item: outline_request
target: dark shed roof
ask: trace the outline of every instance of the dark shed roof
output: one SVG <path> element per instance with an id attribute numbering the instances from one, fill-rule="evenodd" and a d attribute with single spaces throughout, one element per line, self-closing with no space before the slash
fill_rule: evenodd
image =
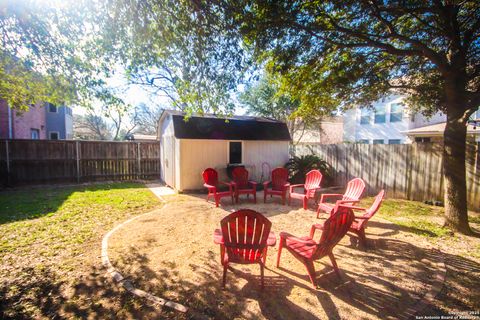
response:
<path id="1" fill-rule="evenodd" d="M 288 130 L 287 125 L 283 122 L 265 118 L 260 118 L 244 116 L 237 116 L 230 118 L 219 118 L 211 115 L 201 116 L 192 116 L 186 122 L 184 116 L 175 112 L 171 112 L 174 126 L 175 137 L 181 139 L 204 139 L 227 140 L 263 140 L 286 141 L 291 140 L 290 134 Z"/>

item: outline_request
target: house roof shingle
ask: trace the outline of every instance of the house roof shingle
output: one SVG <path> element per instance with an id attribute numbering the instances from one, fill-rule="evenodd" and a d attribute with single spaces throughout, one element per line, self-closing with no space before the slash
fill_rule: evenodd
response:
<path id="1" fill-rule="evenodd" d="M 235 116 L 227 118 L 218 117 L 214 115 L 204 115 L 202 116 L 194 115 L 186 121 L 183 113 L 176 111 L 165 111 L 172 115 L 175 137 L 181 139 L 203 139 L 226 140 L 259 140 L 290 141 L 291 139 L 286 123 L 267 118 L 254 117 L 248 116 Z"/>

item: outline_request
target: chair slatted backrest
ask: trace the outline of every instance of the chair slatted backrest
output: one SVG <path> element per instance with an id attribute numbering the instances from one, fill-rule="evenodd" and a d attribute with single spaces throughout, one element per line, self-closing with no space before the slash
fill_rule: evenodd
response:
<path id="1" fill-rule="evenodd" d="M 321 258 L 330 252 L 345 235 L 348 231 L 354 219 L 354 214 L 352 210 L 348 208 L 337 205 L 334 209 L 333 214 L 324 222 L 323 227 L 323 231 L 319 242 L 316 250 L 312 256 L 315 259 Z"/>
<path id="2" fill-rule="evenodd" d="M 230 262 L 254 263 L 259 261 L 266 246 L 272 223 L 260 213 L 249 209 L 242 209 L 230 214 L 221 220 L 221 227 L 226 251 Z"/>
<path id="3" fill-rule="evenodd" d="M 314 190 L 309 190 L 307 196 L 312 198 L 315 194 L 315 188 L 316 188 L 320 187 L 323 176 L 321 172 L 318 170 L 310 170 L 306 175 L 305 185 L 305 189 L 312 189 Z"/>
<path id="4" fill-rule="evenodd" d="M 285 185 L 288 181 L 288 170 L 285 168 L 279 167 L 272 170 L 272 190 L 281 191 L 283 190 Z"/>
<path id="5" fill-rule="evenodd" d="M 348 182 L 346 190 L 342 198 L 342 200 L 359 200 L 361 195 L 363 194 L 365 188 L 365 184 L 363 180 L 359 178 L 354 178 L 356 179 L 353 179 Z"/>
<path id="6" fill-rule="evenodd" d="M 204 170 L 202 174 L 204 182 L 205 183 L 209 185 L 216 186 L 217 186 L 218 182 L 218 174 L 216 170 L 211 168 L 208 168 Z"/>
<path id="7" fill-rule="evenodd" d="M 358 227 L 361 228 L 365 226 L 368 221 L 379 209 L 383 201 L 385 192 L 384 190 L 381 190 L 377 196 L 376 196 L 374 201 L 370 208 L 366 210 L 365 214 L 362 217 L 367 219 L 358 219 Z"/>
<path id="8" fill-rule="evenodd" d="M 249 171 L 242 167 L 236 167 L 232 172 L 232 176 L 233 180 L 236 184 L 239 189 L 247 189 L 249 186 L 248 182 L 249 176 Z"/>

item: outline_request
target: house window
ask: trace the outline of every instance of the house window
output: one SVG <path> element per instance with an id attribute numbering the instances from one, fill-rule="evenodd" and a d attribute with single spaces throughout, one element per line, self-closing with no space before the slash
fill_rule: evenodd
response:
<path id="1" fill-rule="evenodd" d="M 389 139 L 388 142 L 388 144 L 401 144 L 401 139 Z"/>
<path id="2" fill-rule="evenodd" d="M 358 139 L 358 143 L 363 144 L 369 144 L 369 140 L 367 139 L 360 139 L 359 141 Z"/>
<path id="3" fill-rule="evenodd" d="M 381 105 L 383 106 L 378 106 L 375 108 L 374 123 L 385 123 L 386 121 L 386 110 L 385 105 Z"/>
<path id="4" fill-rule="evenodd" d="M 49 112 L 53 113 L 57 113 L 58 110 L 57 109 L 56 105 L 49 103 L 49 107 L 48 108 Z"/>
<path id="5" fill-rule="evenodd" d="M 38 136 L 40 136 L 40 132 L 39 129 L 31 129 L 31 139 L 36 140 L 37 140 L 41 137 Z"/>
<path id="6" fill-rule="evenodd" d="M 49 132 L 49 139 L 52 140 L 59 140 L 59 133 L 57 132 Z"/>
<path id="7" fill-rule="evenodd" d="M 368 124 L 370 123 L 371 113 L 369 109 L 361 109 L 360 125 L 361 124 Z"/>
<path id="8" fill-rule="evenodd" d="M 391 104 L 390 117 L 390 122 L 401 122 L 403 117 L 403 113 L 404 105 L 401 103 L 393 103 Z"/>
<path id="9" fill-rule="evenodd" d="M 238 164 L 242 162 L 242 142 L 230 142 L 229 145 L 229 164 Z"/>
<path id="10" fill-rule="evenodd" d="M 384 140 L 382 139 L 374 139 L 373 142 L 373 144 L 384 144 Z"/>
<path id="11" fill-rule="evenodd" d="M 427 143 L 431 142 L 431 138 L 429 137 L 415 137 L 415 142 L 420 143 Z"/>

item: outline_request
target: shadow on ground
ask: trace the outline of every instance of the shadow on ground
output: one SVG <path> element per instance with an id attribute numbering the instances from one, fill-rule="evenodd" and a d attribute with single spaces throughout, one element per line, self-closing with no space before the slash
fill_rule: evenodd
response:
<path id="1" fill-rule="evenodd" d="M 128 278 L 135 286 L 157 295 L 186 305 L 195 311 L 188 315 L 151 305 L 144 300 L 137 298 L 120 288 L 105 276 L 103 268 L 92 267 L 90 273 L 77 279 L 75 283 L 66 283 L 50 270 L 24 269 L 23 276 L 1 286 L 0 291 L 0 319 L 25 319 L 35 317 L 43 317 L 59 319 L 75 317 L 84 318 L 188 318 L 196 313 L 217 319 L 229 319 L 237 317 L 255 318 L 259 316 L 250 305 L 258 305 L 263 317 L 269 319 L 318 319 L 318 314 L 288 299 L 292 290 L 304 289 L 313 294 L 330 319 L 340 319 L 342 315 L 334 300 L 339 300 L 374 317 L 407 319 L 413 316 L 410 308 L 416 303 L 409 291 L 402 287 L 402 283 L 395 283 L 371 274 L 368 269 L 361 273 L 342 270 L 342 279 L 337 278 L 330 267 L 317 262 L 317 278 L 319 287 L 315 290 L 304 283 L 308 281 L 305 270 L 298 268 L 288 270 L 283 268 L 268 268 L 275 275 L 266 277 L 264 291 L 259 290 L 260 280 L 258 274 L 235 264 L 229 271 L 226 291 L 221 288 L 221 272 L 216 254 L 210 251 L 202 265 L 190 265 L 198 277 L 196 281 L 177 279 L 176 263 L 170 263 L 155 271 L 148 268 L 148 257 L 132 250 L 120 258 L 123 265 L 130 265 Z M 480 307 L 477 299 L 480 295 L 480 264 L 462 256 L 446 255 L 447 269 L 447 282 L 437 300 L 460 310 L 471 310 L 472 306 Z M 404 242 L 395 240 L 384 240 L 379 242 L 373 241 L 368 253 L 376 257 L 383 257 L 385 269 L 399 257 L 396 253 L 411 247 L 415 250 L 425 250 Z M 436 252 L 423 252 L 422 263 L 426 264 L 437 259 Z M 442 311 L 434 306 L 428 306 L 421 314 L 437 314 Z M 239 278 L 246 279 L 246 284 L 240 288 L 235 285 Z M 345 250 L 358 251 L 351 246 L 344 246 Z M 37 309 L 37 313 L 30 313 L 33 308 Z"/>

